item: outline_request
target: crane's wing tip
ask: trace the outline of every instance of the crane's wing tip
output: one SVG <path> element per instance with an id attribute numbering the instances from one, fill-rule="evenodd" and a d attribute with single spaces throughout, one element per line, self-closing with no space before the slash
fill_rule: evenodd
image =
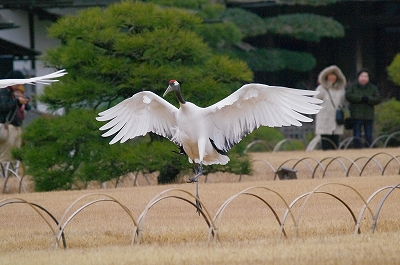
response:
<path id="1" fill-rule="evenodd" d="M 119 139 L 115 139 L 115 138 L 109 142 L 109 145 L 111 145 L 119 141 Z"/>

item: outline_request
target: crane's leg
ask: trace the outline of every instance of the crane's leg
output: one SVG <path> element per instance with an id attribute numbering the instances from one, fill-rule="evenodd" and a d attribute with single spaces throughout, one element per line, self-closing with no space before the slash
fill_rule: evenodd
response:
<path id="1" fill-rule="evenodd" d="M 189 183 L 198 182 L 198 177 L 202 175 L 203 165 L 202 167 L 202 162 L 200 162 L 199 166 L 200 167 L 196 169 L 196 165 L 194 163 L 194 170 L 196 175 L 188 180 Z"/>
<path id="2" fill-rule="evenodd" d="M 196 204 L 197 208 L 196 212 L 200 215 L 200 214 L 202 207 L 202 206 L 199 200 L 196 199 Z M 196 183 L 196 197 L 199 198 L 198 191 L 198 180 Z"/>
<path id="3" fill-rule="evenodd" d="M 202 162 L 200 162 L 199 167 L 197 170 L 195 164 L 194 165 L 194 170 L 196 174 L 194 177 L 189 179 L 188 183 L 196 182 L 196 197 L 199 198 L 198 191 L 198 177 L 202 175 L 203 165 L 202 167 Z M 200 216 L 200 212 L 202 208 L 200 201 L 196 200 L 197 211 L 196 211 Z"/>

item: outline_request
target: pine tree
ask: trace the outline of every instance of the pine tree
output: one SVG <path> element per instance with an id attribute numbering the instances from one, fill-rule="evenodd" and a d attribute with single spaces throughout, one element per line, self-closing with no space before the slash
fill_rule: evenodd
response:
<path id="1" fill-rule="evenodd" d="M 230 59 L 225 55 L 216 55 L 196 32 L 202 27 L 202 20 L 199 16 L 178 8 L 163 8 L 156 5 L 137 2 L 124 2 L 111 5 L 105 9 L 93 8 L 83 10 L 79 14 L 62 18 L 49 28 L 50 35 L 61 40 L 62 45 L 47 52 L 43 59 L 48 66 L 67 69 L 68 74 L 55 84 L 45 88 L 43 95 L 38 98 L 53 110 L 63 109 L 66 114 L 59 116 L 47 116 L 37 119 L 27 127 L 23 136 L 26 144 L 17 154 L 23 161 L 29 175 L 33 177 L 38 191 L 83 187 L 90 181 L 102 182 L 136 171 L 151 172 L 165 169 L 171 172 L 188 172 L 192 167 L 185 157 L 176 154 L 177 148 L 172 142 L 159 140 L 155 135 L 135 139 L 123 144 L 108 145 L 109 139 L 103 139 L 98 129 L 102 124 L 95 120 L 97 113 L 142 90 L 150 90 L 161 96 L 165 90 L 170 79 L 179 80 L 186 99 L 203 106 L 211 104 L 230 94 L 244 83 L 252 80 L 252 73 L 243 61 Z M 226 166 L 211 167 L 209 171 L 216 170 L 238 173 L 249 173 L 248 160 L 231 155 L 232 161 Z"/>

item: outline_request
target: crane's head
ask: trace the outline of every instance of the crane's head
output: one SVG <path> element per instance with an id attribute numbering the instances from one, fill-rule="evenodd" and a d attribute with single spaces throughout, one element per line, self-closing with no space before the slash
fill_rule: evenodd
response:
<path id="1" fill-rule="evenodd" d="M 170 80 L 169 83 L 169 85 L 166 91 L 164 92 L 163 97 L 165 97 L 165 95 L 172 91 L 178 92 L 180 89 L 180 85 L 178 81 L 174 80 Z"/>
<path id="2" fill-rule="evenodd" d="M 178 81 L 174 80 L 170 80 L 169 83 L 169 85 L 166 91 L 164 92 L 163 96 L 164 98 L 169 92 L 174 91 L 176 95 L 178 100 L 181 104 L 185 104 L 185 101 L 182 96 L 180 90 L 180 85 Z"/>

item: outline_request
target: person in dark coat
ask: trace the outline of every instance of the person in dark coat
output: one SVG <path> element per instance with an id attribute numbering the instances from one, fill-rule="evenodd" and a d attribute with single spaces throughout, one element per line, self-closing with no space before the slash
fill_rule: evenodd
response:
<path id="1" fill-rule="evenodd" d="M 374 106 L 381 102 L 381 97 L 378 88 L 373 84 L 370 81 L 369 71 L 367 69 L 363 69 L 358 72 L 357 77 L 357 82 L 349 86 L 346 91 L 346 98 L 350 104 L 349 106 L 350 114 L 353 124 L 354 148 L 362 148 L 361 139 L 361 133 L 362 127 L 364 128 L 365 140 L 365 146 L 369 147 L 373 141 L 373 132 L 374 110 Z"/>
<path id="2" fill-rule="evenodd" d="M 18 96 L 14 95 L 15 90 L 20 89 L 19 85 L 15 85 L 7 87 L 0 89 L 0 123 L 2 124 L 1 129 L 3 130 L 7 130 L 7 138 L 0 141 L 0 163 L 8 162 L 13 160 L 11 153 L 11 149 L 15 147 L 21 147 L 22 141 L 21 137 L 22 129 L 21 124 L 22 126 L 23 115 L 21 118 L 21 108 L 23 108 L 23 105 L 27 106 L 29 99 L 23 96 Z M 12 71 L 6 75 L 6 79 L 25 79 L 24 75 L 19 71 Z"/>

